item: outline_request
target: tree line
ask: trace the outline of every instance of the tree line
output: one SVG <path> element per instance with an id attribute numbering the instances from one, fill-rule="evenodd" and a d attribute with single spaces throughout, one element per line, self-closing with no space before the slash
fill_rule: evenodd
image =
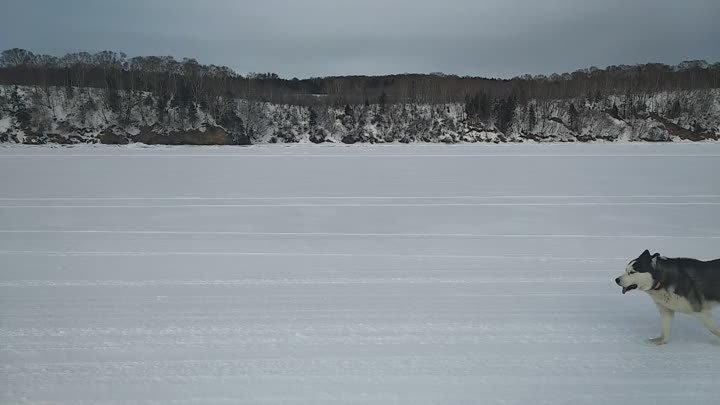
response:
<path id="1" fill-rule="evenodd" d="M 125 54 L 111 51 L 70 53 L 60 57 L 35 53 L 23 49 L 15 48 L 3 51 L 0 57 L 0 84 L 76 88 L 99 88 L 107 90 L 110 104 L 120 91 L 152 93 L 153 99 L 136 102 L 153 102 L 161 106 L 198 105 L 213 116 L 222 117 L 229 100 L 239 98 L 255 101 L 307 106 L 415 103 L 465 103 L 468 117 L 482 119 L 491 115 L 506 117 L 500 121 L 512 121 L 507 112 L 531 99 L 542 100 L 586 97 L 591 100 L 614 94 L 632 95 L 653 93 L 661 91 L 720 88 L 720 63 L 709 64 L 700 60 L 684 62 L 675 66 L 655 63 L 613 66 L 602 69 L 593 67 L 569 73 L 548 75 L 526 75 L 509 79 L 500 79 L 439 74 L 404 74 L 381 76 L 351 76 L 284 79 L 273 73 L 239 75 L 227 66 L 205 65 L 194 59 L 177 60 L 171 56 L 147 56 L 129 57 Z"/>

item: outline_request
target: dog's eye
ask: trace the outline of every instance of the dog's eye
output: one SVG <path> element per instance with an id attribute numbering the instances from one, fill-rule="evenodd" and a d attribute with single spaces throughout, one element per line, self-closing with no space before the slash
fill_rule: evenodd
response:
<path id="1" fill-rule="evenodd" d="M 632 275 L 630 274 L 634 274 L 637 272 L 633 270 L 629 271 L 628 270 L 628 274 Z"/>

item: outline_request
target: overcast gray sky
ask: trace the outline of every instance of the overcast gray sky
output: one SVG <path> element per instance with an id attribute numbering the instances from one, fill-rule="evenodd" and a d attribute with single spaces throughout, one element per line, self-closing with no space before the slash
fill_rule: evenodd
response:
<path id="1" fill-rule="evenodd" d="M 720 0 L 714 0 L 279 0 L 0 0 L 0 49 L 19 47 L 38 53 L 63 54 L 67 52 L 109 50 L 123 51 L 130 55 L 172 55 L 178 58 L 193 57 L 204 63 L 227 65 L 239 72 L 274 72 L 288 78 L 332 75 L 442 72 L 493 77 L 511 77 L 516 75 L 572 71 L 582 67 L 657 62 L 672 64 L 691 59 L 720 60 Z"/>

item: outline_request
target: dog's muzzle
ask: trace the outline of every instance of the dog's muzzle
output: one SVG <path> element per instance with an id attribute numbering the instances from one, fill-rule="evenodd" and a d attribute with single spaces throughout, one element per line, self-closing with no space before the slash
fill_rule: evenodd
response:
<path id="1" fill-rule="evenodd" d="M 626 287 L 623 287 L 622 292 L 624 294 L 628 291 L 638 288 L 639 287 L 635 284 L 633 284 Z"/>
<path id="2" fill-rule="evenodd" d="M 617 284 L 622 287 L 622 294 L 624 294 L 627 292 L 635 289 L 638 288 L 637 284 L 632 284 L 628 286 L 622 286 L 620 277 L 619 277 L 615 279 L 616 284 Z"/>

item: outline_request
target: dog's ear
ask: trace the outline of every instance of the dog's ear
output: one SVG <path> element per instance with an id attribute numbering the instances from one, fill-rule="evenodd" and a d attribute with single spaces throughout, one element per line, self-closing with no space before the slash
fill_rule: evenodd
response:
<path id="1" fill-rule="evenodd" d="M 649 260 L 651 259 L 651 255 L 649 251 L 649 250 L 646 249 L 640 256 L 639 259 L 642 260 Z"/>

